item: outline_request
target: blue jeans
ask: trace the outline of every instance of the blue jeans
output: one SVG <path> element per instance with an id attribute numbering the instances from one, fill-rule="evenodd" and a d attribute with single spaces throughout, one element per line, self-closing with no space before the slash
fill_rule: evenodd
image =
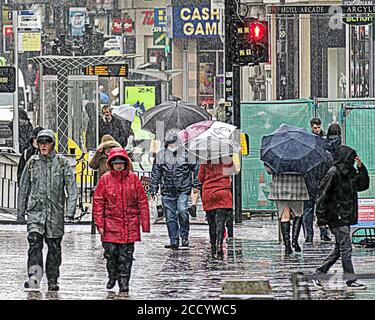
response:
<path id="1" fill-rule="evenodd" d="M 315 204 L 316 204 L 315 200 L 308 200 L 304 202 L 304 210 L 302 220 L 303 218 L 303 229 L 305 237 L 305 238 L 309 238 L 312 240 L 314 235 L 313 224 L 315 208 Z M 328 236 L 328 229 L 324 227 L 319 227 L 320 231 L 320 237 Z"/>
<path id="2" fill-rule="evenodd" d="M 335 264 L 341 255 L 341 260 L 344 273 L 348 275 L 353 275 L 353 278 L 348 281 L 352 282 L 356 280 L 354 276 L 354 270 L 352 262 L 352 248 L 350 234 L 350 226 L 339 226 L 341 227 L 330 228 L 331 232 L 335 237 L 335 245 L 334 249 L 327 257 L 323 263 L 316 271 L 318 273 L 327 273 L 331 267 Z"/>
<path id="3" fill-rule="evenodd" d="M 188 200 L 191 193 L 181 193 L 176 196 L 162 196 L 162 202 L 164 209 L 166 217 L 166 222 L 169 236 L 170 240 L 170 244 L 179 246 L 179 236 L 183 239 L 188 239 L 189 231 L 189 223 Z"/>

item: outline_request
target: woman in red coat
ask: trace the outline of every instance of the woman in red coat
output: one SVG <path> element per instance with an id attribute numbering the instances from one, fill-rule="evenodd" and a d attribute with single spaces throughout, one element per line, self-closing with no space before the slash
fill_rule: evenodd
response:
<path id="1" fill-rule="evenodd" d="M 214 162 L 200 165 L 198 177 L 199 182 L 203 184 L 202 189 L 202 197 L 203 208 L 206 212 L 209 229 L 211 249 L 213 255 L 217 254 L 219 257 L 223 257 L 223 249 L 224 229 L 226 224 L 231 234 L 227 235 L 233 237 L 233 217 L 232 202 L 231 180 L 230 176 L 236 172 L 235 167 L 231 158 L 227 157 L 219 160 L 215 163 Z"/>
<path id="2" fill-rule="evenodd" d="M 107 289 L 112 289 L 118 280 L 120 292 L 128 293 L 129 289 L 129 282 L 133 258 L 134 248 L 134 242 L 141 240 L 140 233 L 140 225 L 143 232 L 150 232 L 150 219 L 148 201 L 146 194 L 140 181 L 135 173 L 129 171 L 130 160 L 125 150 L 120 147 L 111 149 L 108 159 L 108 165 L 111 170 L 103 175 L 100 179 L 94 193 L 93 213 L 96 226 L 100 234 L 104 250 L 104 256 L 107 261 L 107 268 L 109 279 L 107 285 Z"/>

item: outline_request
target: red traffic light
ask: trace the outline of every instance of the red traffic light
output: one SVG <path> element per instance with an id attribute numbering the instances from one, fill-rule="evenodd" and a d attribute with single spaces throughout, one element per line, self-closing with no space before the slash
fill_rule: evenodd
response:
<path id="1" fill-rule="evenodd" d="M 11 26 L 4 26 L 4 34 L 5 36 L 9 36 L 13 34 L 13 27 Z"/>
<path id="2" fill-rule="evenodd" d="M 267 33 L 267 26 L 263 23 L 258 21 L 256 22 L 251 22 L 250 25 L 250 39 L 254 41 L 260 41 L 264 39 Z"/>

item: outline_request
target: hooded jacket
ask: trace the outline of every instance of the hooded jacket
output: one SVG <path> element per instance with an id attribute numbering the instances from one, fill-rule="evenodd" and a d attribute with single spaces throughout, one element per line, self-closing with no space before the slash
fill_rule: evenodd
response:
<path id="1" fill-rule="evenodd" d="M 330 168 L 320 184 L 317 198 L 316 211 L 318 225 L 329 225 L 330 227 L 347 226 L 358 223 L 358 192 L 367 190 L 369 186 L 369 177 L 366 167 L 363 165 L 356 170 L 354 165 L 356 154 L 355 150 L 346 146 L 339 146 L 335 154 L 335 158 L 334 165 Z"/>
<path id="2" fill-rule="evenodd" d="M 121 147 L 121 146 L 111 135 L 107 134 L 102 137 L 101 141 L 104 145 L 102 151 L 96 151 L 93 157 L 89 163 L 89 167 L 94 170 L 99 170 L 98 178 L 99 178 L 110 169 L 107 166 L 107 161 L 108 157 L 105 153 L 105 149 L 111 149 L 117 147 Z M 130 162 L 131 169 L 132 171 L 132 166 Z"/>
<path id="3" fill-rule="evenodd" d="M 150 194 L 156 194 L 159 189 L 159 184 L 161 187 L 161 192 L 162 196 L 170 196 L 174 197 L 181 193 L 191 193 L 192 187 L 199 187 L 200 185 L 197 178 L 198 176 L 199 164 L 189 162 L 188 151 L 180 146 L 178 150 L 175 153 L 168 149 L 168 146 L 177 142 L 178 138 L 176 133 L 166 134 L 165 148 L 158 153 L 152 167 L 150 189 Z"/>
<path id="4" fill-rule="evenodd" d="M 30 146 L 30 147 L 23 151 L 21 155 L 17 169 L 17 182 L 19 185 L 21 177 L 21 176 L 24 169 L 28 160 L 34 155 L 38 153 L 38 149 L 33 146 L 33 139 L 37 137 L 38 133 L 43 130 L 45 130 L 41 127 L 35 127 L 33 131 L 31 136 L 29 140 Z"/>
<path id="5" fill-rule="evenodd" d="M 141 182 L 134 172 L 129 171 L 130 158 L 122 147 L 111 149 L 108 160 L 111 170 L 103 175 L 100 179 L 94 193 L 93 212 L 95 223 L 98 229 L 100 228 L 104 229 L 104 234 L 101 241 L 123 244 L 136 242 L 141 240 L 140 225 L 143 232 L 150 232 L 150 219 L 148 201 L 147 197 Z M 117 156 L 121 156 L 127 160 L 127 167 L 122 171 L 115 171 L 109 161 Z"/>
<path id="6" fill-rule="evenodd" d="M 20 153 L 21 153 L 29 147 L 29 140 L 31 136 L 33 131 L 33 127 L 28 116 L 26 111 L 22 109 L 19 109 L 19 147 Z M 13 130 L 13 121 L 11 121 L 8 125 L 8 126 L 12 132 Z"/>
<path id="7" fill-rule="evenodd" d="M 334 158 L 335 153 L 338 149 L 341 144 L 341 136 L 339 135 L 334 135 L 330 136 L 327 136 L 326 140 L 327 144 L 327 149 L 332 155 Z"/>
<path id="8" fill-rule="evenodd" d="M 17 217 L 19 221 L 25 220 L 25 214 L 27 214 L 27 229 L 29 233 L 36 232 L 46 236 L 48 238 L 59 238 L 63 236 L 64 232 L 64 218 L 65 212 L 68 217 L 73 218 L 75 213 L 77 196 L 77 188 L 74 173 L 71 168 L 69 162 L 65 157 L 56 154 L 54 149 L 46 156 L 39 154 L 33 155 L 27 163 L 21 177 L 18 195 L 18 206 Z M 39 132 L 38 137 L 43 136 L 49 136 L 55 143 L 55 137 L 52 130 L 43 130 Z"/>

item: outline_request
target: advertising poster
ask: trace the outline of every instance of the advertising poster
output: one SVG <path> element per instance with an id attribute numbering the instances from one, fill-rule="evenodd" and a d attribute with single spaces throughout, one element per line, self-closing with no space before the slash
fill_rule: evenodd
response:
<path id="1" fill-rule="evenodd" d="M 71 27 L 71 35 L 74 36 L 83 36 L 85 31 L 85 24 L 87 11 L 86 8 L 70 8 L 69 11 L 69 16 Z"/>

